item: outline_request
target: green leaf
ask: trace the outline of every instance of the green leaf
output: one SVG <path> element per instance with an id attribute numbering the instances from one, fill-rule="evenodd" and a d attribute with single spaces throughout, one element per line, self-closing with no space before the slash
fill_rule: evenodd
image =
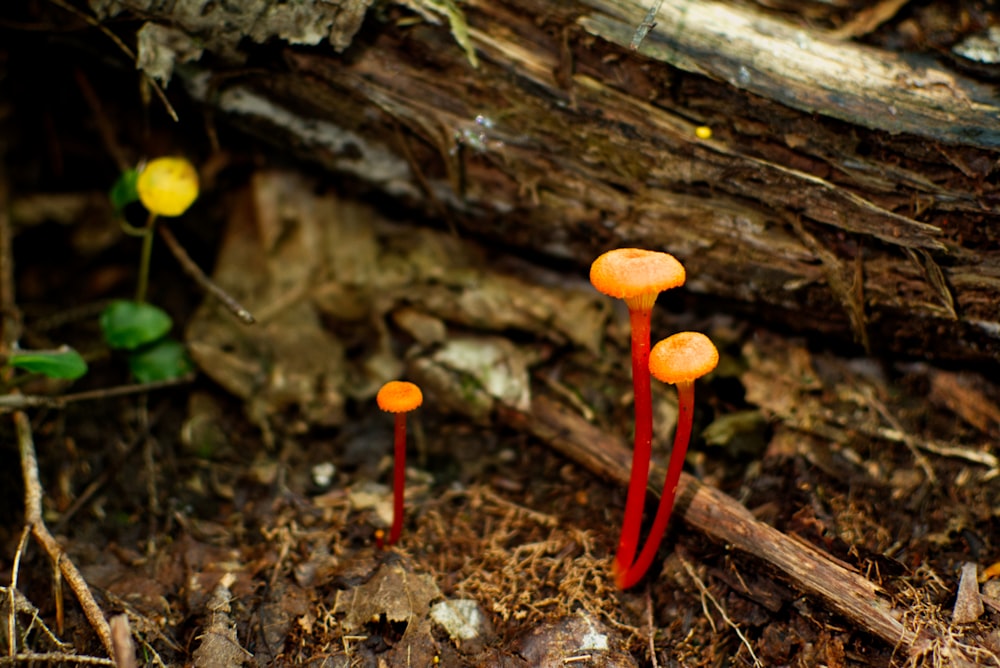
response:
<path id="1" fill-rule="evenodd" d="M 163 310 L 150 304 L 123 300 L 118 300 L 111 303 L 100 315 L 100 324 L 105 340 L 111 348 L 133 350 L 162 338 L 172 327 L 172 320 Z"/>
<path id="2" fill-rule="evenodd" d="M 87 364 L 78 352 L 66 345 L 57 350 L 51 351 L 19 351 L 14 353 L 8 358 L 8 362 L 11 366 L 35 373 L 39 373 L 49 378 L 75 380 L 83 376 L 88 370 Z"/>
<path id="3" fill-rule="evenodd" d="M 137 183 L 139 174 L 139 171 L 135 169 L 129 169 L 122 173 L 109 192 L 109 197 L 116 212 L 120 213 L 131 203 L 138 201 Z"/>
<path id="4" fill-rule="evenodd" d="M 190 373 L 195 367 L 188 356 L 185 345 L 173 339 L 167 338 L 132 353 L 129 357 L 129 364 L 132 374 L 139 382 L 144 383 L 176 379 Z"/>

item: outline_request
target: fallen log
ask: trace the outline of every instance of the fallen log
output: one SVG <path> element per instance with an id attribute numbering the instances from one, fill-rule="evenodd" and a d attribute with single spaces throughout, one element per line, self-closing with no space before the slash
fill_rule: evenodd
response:
<path id="1" fill-rule="evenodd" d="M 535 0 L 470 0 L 460 5 L 412 0 L 367 12 L 367 2 L 324 2 L 312 11 L 285 3 L 267 7 L 247 21 L 245 8 L 231 16 L 225 3 L 154 3 L 149 0 L 91 1 L 101 17 L 127 9 L 151 21 L 140 32 L 139 64 L 165 83 L 173 70 L 192 94 L 247 131 L 322 165 L 346 187 L 396 199 L 467 234 L 586 266 L 600 250 L 624 244 L 669 249 L 689 267 L 691 293 L 723 297 L 733 307 L 816 335 L 855 339 L 870 350 L 981 362 L 1000 355 L 1000 251 L 995 233 L 1000 198 L 994 178 L 1000 101 L 994 89 L 929 56 L 867 46 L 743 3 L 678 0 L 666 3 L 646 22 L 648 6 L 636 0 L 597 0 L 552 4 Z M 652 27 L 633 51 L 637 27 Z M 695 134 L 698 126 L 711 128 L 711 139 Z"/>

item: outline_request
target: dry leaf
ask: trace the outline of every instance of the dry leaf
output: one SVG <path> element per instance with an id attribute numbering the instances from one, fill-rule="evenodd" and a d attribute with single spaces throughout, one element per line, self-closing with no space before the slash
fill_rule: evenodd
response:
<path id="1" fill-rule="evenodd" d="M 207 624 L 200 636 L 201 643 L 193 653 L 194 667 L 199 668 L 229 668 L 242 665 L 253 656 L 241 646 L 237 637 L 235 621 L 232 619 L 230 602 L 233 597 L 229 587 L 235 580 L 235 576 L 227 574 L 219 583 L 206 605 L 208 612 Z"/>
<path id="2" fill-rule="evenodd" d="M 441 593 L 433 579 L 428 575 L 415 573 L 398 561 L 392 564 L 383 563 L 369 580 L 349 590 L 338 592 L 334 605 L 334 612 L 345 615 L 342 624 L 347 633 L 360 634 L 367 629 L 379 629 L 385 621 L 390 624 L 406 624 L 402 635 L 383 656 L 387 666 L 416 666 L 431 665 L 437 653 L 437 643 L 431 634 L 431 624 L 429 614 L 431 602 L 441 597 Z"/>

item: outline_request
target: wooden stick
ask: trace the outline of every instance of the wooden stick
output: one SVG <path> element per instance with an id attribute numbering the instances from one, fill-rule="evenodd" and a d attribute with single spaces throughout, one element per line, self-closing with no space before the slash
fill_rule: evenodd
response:
<path id="1" fill-rule="evenodd" d="M 158 227 L 161 236 L 174 256 L 181 265 L 183 270 L 204 290 L 219 302 L 245 325 L 250 325 L 256 322 L 255 317 L 231 295 L 204 273 L 190 257 L 184 248 L 179 242 L 167 225 L 161 223 Z"/>
<path id="2" fill-rule="evenodd" d="M 194 372 L 180 377 L 166 380 L 130 384 L 84 391 L 57 396 L 12 394 L 0 395 L 0 414 L 13 411 L 36 407 L 44 407 L 58 409 L 64 408 L 67 404 L 79 401 L 103 400 L 115 397 L 133 395 L 181 385 L 191 383 L 195 377 Z"/>
<path id="3" fill-rule="evenodd" d="M 931 640 L 926 632 L 920 636 L 904 627 L 898 620 L 903 614 L 895 610 L 882 589 L 842 562 L 803 540 L 797 540 L 758 520 L 740 503 L 716 489 L 706 486 L 685 472 L 680 479 L 675 514 L 689 526 L 715 540 L 764 560 L 782 572 L 798 589 L 823 601 L 832 609 L 867 631 L 912 656 L 926 652 Z M 547 397 L 535 397 L 529 413 L 507 407 L 500 409 L 502 421 L 532 434 L 563 454 L 596 474 L 622 484 L 627 484 L 631 457 L 627 447 L 617 438 L 601 430 Z M 654 466 L 652 480 L 663 480 L 663 471 Z M 654 483 L 648 488 L 659 497 L 660 490 Z"/>
<path id="4" fill-rule="evenodd" d="M 30 527 L 32 536 L 36 539 L 51 559 L 76 595 L 85 615 L 93 627 L 109 656 L 115 657 L 110 627 L 82 575 L 46 527 L 42 514 L 42 489 L 38 474 L 37 458 L 34 446 L 30 423 L 25 413 L 18 411 L 14 415 L 25 489 L 25 525 Z"/>

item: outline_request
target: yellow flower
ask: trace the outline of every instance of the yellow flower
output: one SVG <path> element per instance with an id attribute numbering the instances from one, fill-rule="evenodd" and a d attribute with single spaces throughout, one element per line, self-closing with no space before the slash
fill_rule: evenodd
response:
<path id="1" fill-rule="evenodd" d="M 139 174 L 136 186 L 139 198 L 143 205 L 153 214 L 166 217 L 174 217 L 182 215 L 196 199 L 199 193 L 198 175 L 194 166 L 185 158 L 175 157 L 162 157 L 150 161 Z"/>

